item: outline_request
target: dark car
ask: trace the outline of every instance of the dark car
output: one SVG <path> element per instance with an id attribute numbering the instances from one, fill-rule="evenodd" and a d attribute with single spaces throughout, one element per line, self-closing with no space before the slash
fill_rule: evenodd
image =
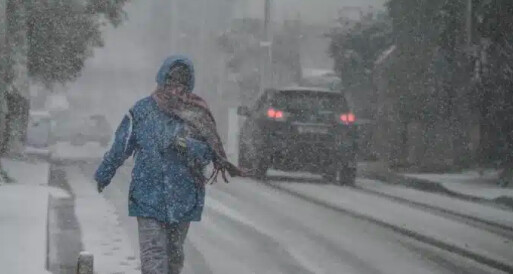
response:
<path id="1" fill-rule="evenodd" d="M 315 88 L 288 88 L 277 90 L 267 90 L 260 95 L 252 107 L 239 107 L 238 114 L 247 117 L 241 129 L 239 148 L 239 165 L 252 171 L 256 177 L 264 177 L 269 168 L 286 171 L 305 171 L 322 175 L 327 180 L 337 182 L 341 184 L 354 184 L 356 173 L 357 132 L 355 122 L 355 117 L 349 109 L 345 97 L 341 93 Z"/>

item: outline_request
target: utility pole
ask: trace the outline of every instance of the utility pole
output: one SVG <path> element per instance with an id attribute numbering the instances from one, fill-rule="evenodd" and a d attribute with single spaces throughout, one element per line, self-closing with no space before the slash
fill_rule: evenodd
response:
<path id="1" fill-rule="evenodd" d="M 473 32 L 472 30 L 473 26 L 472 21 L 473 23 L 473 0 L 467 0 L 466 20 L 466 38 L 467 46 L 469 49 L 472 44 Z"/>
<path id="2" fill-rule="evenodd" d="M 467 0 L 466 7 L 466 20 L 465 24 L 466 42 L 467 59 L 469 63 L 470 73 L 471 80 L 475 81 L 479 81 L 479 69 L 480 53 L 481 49 L 480 48 L 480 44 L 478 40 L 480 38 L 474 36 L 474 9 L 473 0 Z M 473 41 L 476 40 L 476 43 Z"/>
<path id="3" fill-rule="evenodd" d="M 6 46 L 6 37 L 7 23 L 6 19 L 7 15 L 6 11 L 7 7 L 7 0 L 0 0 L 0 157 L 4 147 L 4 143 L 7 139 L 5 134 L 7 129 L 6 126 L 7 110 L 6 95 L 7 83 L 4 82 L 7 65 Z M 0 174 L 0 181 L 2 181 L 2 177 Z M 1 166 L 0 169 L 1 172 Z"/>
<path id="4" fill-rule="evenodd" d="M 261 61 L 261 76 L 260 91 L 262 92 L 266 87 L 270 87 L 272 84 L 272 45 L 271 22 L 271 9 L 272 5 L 271 0 L 265 0 L 264 11 L 264 31 L 260 45 L 263 48 L 265 48 L 265 53 Z"/>
<path id="5" fill-rule="evenodd" d="M 265 41 L 269 41 L 270 37 L 270 28 L 271 10 L 271 0 L 265 0 L 265 5 L 264 10 L 265 8 L 264 15 L 264 29 L 265 33 L 264 38 L 265 36 Z"/>

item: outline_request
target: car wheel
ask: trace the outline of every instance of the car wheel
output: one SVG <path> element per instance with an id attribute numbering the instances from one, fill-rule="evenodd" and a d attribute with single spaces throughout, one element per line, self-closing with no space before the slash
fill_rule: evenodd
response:
<path id="1" fill-rule="evenodd" d="M 247 157 L 247 153 L 245 148 L 244 148 L 242 144 L 239 145 L 239 150 L 238 163 L 239 167 L 243 168 L 244 169 L 250 169 L 250 167 L 248 163 Z"/>
<path id="2" fill-rule="evenodd" d="M 265 155 L 262 148 L 256 144 L 252 143 L 254 144 L 249 144 L 248 148 L 244 148 L 240 150 L 242 155 L 239 155 L 239 162 L 241 166 L 249 170 L 252 177 L 259 179 L 265 179 L 267 171 L 269 167 L 268 159 Z"/>
<path id="3" fill-rule="evenodd" d="M 339 179 L 339 184 L 342 185 L 346 185 L 353 186 L 355 185 L 356 173 L 356 168 L 348 167 L 344 167 L 340 170 Z"/>
<path id="4" fill-rule="evenodd" d="M 337 172 L 335 171 L 328 171 L 322 175 L 323 179 L 328 183 L 332 183 L 336 182 Z"/>
<path id="5" fill-rule="evenodd" d="M 255 152 L 251 158 L 251 156 L 246 158 L 244 162 L 245 162 L 246 168 L 250 171 L 250 175 L 255 178 L 258 179 L 265 179 L 268 168 L 268 163 L 264 156 L 261 153 Z"/>
<path id="6" fill-rule="evenodd" d="M 262 159 L 257 159 L 256 162 L 255 177 L 258 179 L 265 179 L 266 177 L 267 172 L 268 168 L 268 164 Z"/>
<path id="7" fill-rule="evenodd" d="M 266 177 L 267 170 L 269 169 L 270 162 L 270 158 L 265 147 L 265 142 L 261 139 L 257 139 L 259 140 L 253 140 L 255 141 L 252 145 L 254 158 L 253 162 L 254 164 L 255 173 L 255 177 L 258 179 L 265 179 Z M 260 138 L 262 138 L 262 135 L 259 135 Z"/>

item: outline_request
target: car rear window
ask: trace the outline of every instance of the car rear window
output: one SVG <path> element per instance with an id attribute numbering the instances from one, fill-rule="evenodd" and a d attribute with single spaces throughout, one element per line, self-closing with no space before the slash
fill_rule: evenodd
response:
<path id="1" fill-rule="evenodd" d="M 342 112 L 348 110 L 347 102 L 342 94 L 334 93 L 310 91 L 280 91 L 273 95 L 271 101 L 273 106 L 279 108 L 286 110 L 312 110 L 323 111 Z"/>

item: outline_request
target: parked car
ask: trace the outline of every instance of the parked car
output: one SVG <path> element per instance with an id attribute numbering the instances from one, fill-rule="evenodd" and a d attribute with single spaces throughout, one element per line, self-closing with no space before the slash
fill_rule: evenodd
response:
<path id="1" fill-rule="evenodd" d="M 50 143 L 50 134 L 52 125 L 52 121 L 50 113 L 43 111 L 30 111 L 29 116 L 29 120 L 27 128 L 26 140 L 26 144 L 28 147 L 41 148 L 47 148 Z"/>
<path id="2" fill-rule="evenodd" d="M 86 116 L 77 115 L 73 115 L 67 112 L 64 112 L 54 116 L 54 125 L 52 133 L 52 137 L 53 143 L 62 142 L 68 142 L 72 145 L 77 146 L 81 146 L 89 142 L 95 142 L 104 147 L 108 146 L 112 137 L 113 131 L 111 126 L 104 115 L 100 115 L 98 114 Z"/>
<path id="3" fill-rule="evenodd" d="M 305 171 L 322 175 L 327 180 L 344 184 L 353 184 L 356 176 L 357 129 L 355 124 L 356 118 L 349 109 L 343 94 L 329 90 L 314 88 L 288 88 L 276 90 L 267 90 L 261 94 L 251 107 L 238 107 L 238 114 L 247 117 L 241 129 L 239 145 L 239 166 L 254 171 L 255 177 L 265 177 L 266 173 L 269 168 L 286 171 Z"/>

